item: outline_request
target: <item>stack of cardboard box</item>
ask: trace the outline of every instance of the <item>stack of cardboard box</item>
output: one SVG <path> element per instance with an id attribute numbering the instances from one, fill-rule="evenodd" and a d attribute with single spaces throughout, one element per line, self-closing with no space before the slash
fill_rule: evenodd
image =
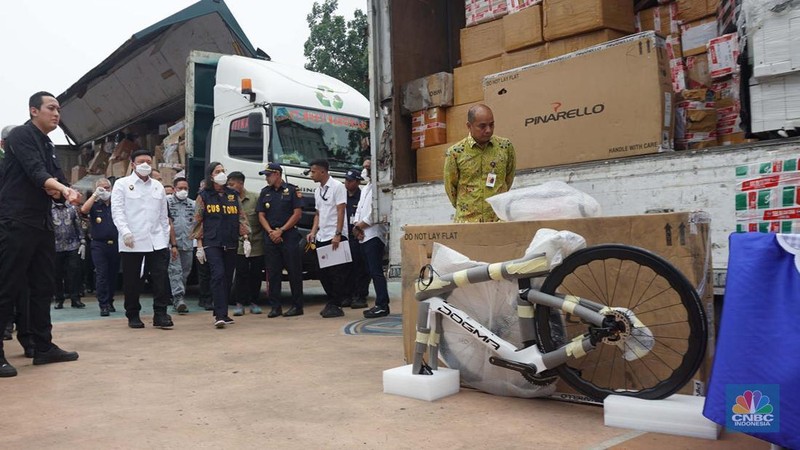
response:
<path id="1" fill-rule="evenodd" d="M 675 143 L 677 149 L 695 149 L 717 146 L 717 113 L 714 92 L 708 89 L 685 90 L 681 92 L 679 101 L 676 106 L 676 120 Z"/>
<path id="2" fill-rule="evenodd" d="M 771 161 L 736 167 L 737 190 L 735 203 L 737 232 L 757 232 L 800 233 L 800 170 L 798 157 L 787 160 Z"/>
<path id="3" fill-rule="evenodd" d="M 444 152 L 441 148 L 447 141 L 448 133 L 446 107 L 453 104 L 453 74 L 442 72 L 408 82 L 403 88 L 403 110 L 411 113 L 412 133 L 411 148 L 417 150 L 417 182 L 434 181 L 443 179 L 442 170 L 444 159 Z"/>

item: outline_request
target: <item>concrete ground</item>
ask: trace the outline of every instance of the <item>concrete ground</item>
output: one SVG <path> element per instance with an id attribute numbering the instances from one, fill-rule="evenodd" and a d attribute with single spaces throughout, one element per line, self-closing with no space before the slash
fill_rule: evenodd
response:
<path id="1" fill-rule="evenodd" d="M 6 355 L 19 372 L 16 378 L 0 379 L 0 448 L 344 448 L 437 448 L 654 449 L 767 449 L 770 445 L 742 434 L 723 434 L 719 442 L 605 427 L 602 408 L 548 400 L 498 397 L 466 389 L 455 395 L 431 403 L 382 393 L 382 370 L 404 365 L 399 320 L 384 326 L 384 334 L 346 334 L 347 325 L 362 318 L 361 310 L 346 309 L 345 317 L 323 320 L 319 315 L 325 300 L 318 285 L 307 283 L 305 316 L 267 319 L 266 314 L 241 316 L 227 329 L 213 329 L 211 314 L 196 308 L 188 315 L 173 314 L 174 330 L 153 329 L 150 314 L 143 314 L 146 329 L 130 330 L 122 312 L 122 293 L 117 293 L 117 314 L 101 319 L 94 298 L 84 298 L 88 308 L 52 311 L 55 342 L 63 348 L 81 352 L 79 361 L 34 367 L 15 341 L 5 341 Z M 393 312 L 401 312 L 399 283 L 390 283 Z M 151 299 L 143 296 L 143 303 L 150 312 Z"/>

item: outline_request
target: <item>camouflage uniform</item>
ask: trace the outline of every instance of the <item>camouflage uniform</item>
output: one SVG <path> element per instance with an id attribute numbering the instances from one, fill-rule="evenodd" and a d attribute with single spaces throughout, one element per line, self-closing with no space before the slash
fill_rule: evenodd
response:
<path id="1" fill-rule="evenodd" d="M 515 149 L 509 139 L 493 136 L 483 150 L 472 137 L 468 136 L 448 149 L 445 156 L 444 171 L 444 183 L 446 192 L 456 211 L 454 222 L 458 223 L 471 222 L 497 222 L 498 218 L 485 198 L 508 191 L 513 183 L 515 171 Z M 487 177 L 492 171 L 496 174 L 496 179 L 493 187 L 486 186 Z"/>

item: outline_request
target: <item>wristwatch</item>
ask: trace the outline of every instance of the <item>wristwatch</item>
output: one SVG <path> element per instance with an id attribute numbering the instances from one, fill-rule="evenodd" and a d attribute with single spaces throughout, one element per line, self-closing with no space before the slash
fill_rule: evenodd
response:
<path id="1" fill-rule="evenodd" d="M 342 234 L 342 232 L 337 232 L 336 231 L 335 236 L 341 236 Z"/>

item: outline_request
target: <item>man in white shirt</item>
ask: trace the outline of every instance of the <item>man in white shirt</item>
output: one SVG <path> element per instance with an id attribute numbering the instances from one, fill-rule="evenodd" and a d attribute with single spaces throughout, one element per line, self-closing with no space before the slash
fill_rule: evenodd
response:
<path id="1" fill-rule="evenodd" d="M 315 190 L 315 200 L 316 212 L 311 230 L 307 236 L 307 242 L 315 242 L 317 248 L 330 245 L 334 251 L 345 251 L 339 248 L 342 241 L 347 241 L 341 236 L 345 223 L 345 214 L 347 193 L 343 183 L 331 177 L 329 173 L 329 164 L 327 160 L 319 159 L 311 162 L 309 173 L 310 178 L 321 185 Z M 325 291 L 328 296 L 328 302 L 320 314 L 325 318 L 339 317 L 344 315 L 341 305 L 349 293 L 346 285 L 347 275 L 347 264 L 340 264 L 320 269 L 320 280 Z"/>
<path id="2" fill-rule="evenodd" d="M 373 318 L 386 316 L 390 313 L 387 281 L 383 271 L 383 258 L 385 249 L 386 231 L 385 225 L 381 223 L 374 223 L 372 216 L 373 184 L 370 178 L 370 160 L 365 160 L 364 169 L 361 176 L 369 183 L 361 190 L 361 197 L 353 220 L 354 224 L 354 234 L 361 244 L 360 248 L 373 284 L 376 294 L 375 306 L 363 312 L 364 318 Z"/>
<path id="3" fill-rule="evenodd" d="M 152 155 L 146 150 L 136 150 L 131 156 L 134 169 L 131 175 L 116 180 L 112 191 L 111 204 L 113 220 L 119 234 L 118 242 L 123 272 L 123 285 L 126 314 L 129 328 L 143 328 L 144 324 L 140 318 L 141 305 L 139 300 L 143 274 L 150 273 L 153 286 L 153 326 L 165 329 L 173 327 L 173 323 L 166 311 L 170 301 L 170 287 L 168 275 L 170 236 L 166 195 L 162 184 L 150 177 L 152 170 Z"/>

